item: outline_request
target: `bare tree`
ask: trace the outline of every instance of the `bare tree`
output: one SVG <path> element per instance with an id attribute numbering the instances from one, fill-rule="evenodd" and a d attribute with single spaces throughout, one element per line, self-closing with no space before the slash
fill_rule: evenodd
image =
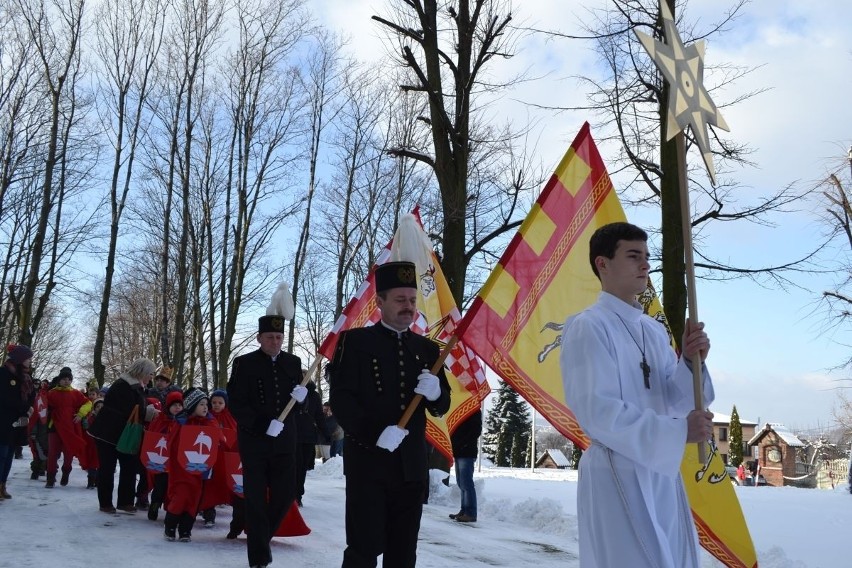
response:
<path id="1" fill-rule="evenodd" d="M 480 238 L 490 240 L 520 225 L 513 210 L 484 234 L 476 234 L 471 227 L 471 203 L 479 197 L 470 190 L 469 182 L 477 155 L 494 161 L 494 156 L 476 150 L 495 144 L 494 132 L 485 125 L 491 121 L 485 114 L 489 95 L 509 87 L 512 83 L 495 84 L 485 76 L 496 58 L 509 58 L 517 32 L 511 28 L 510 3 L 502 0 L 468 0 L 447 4 L 433 0 L 389 1 L 394 14 L 389 17 L 373 16 L 391 35 L 399 50 L 396 54 L 401 64 L 409 71 L 408 80 L 399 87 L 405 91 L 420 94 L 428 104 L 428 115 L 418 117 L 431 134 L 431 148 L 423 148 L 405 144 L 393 149 L 392 154 L 420 161 L 434 171 L 440 194 L 440 235 L 434 235 L 441 245 L 443 270 L 457 303 L 463 305 L 466 276 L 471 252 L 483 247 Z M 516 136 L 510 135 L 503 141 L 512 141 Z M 510 194 L 509 203 L 518 203 Z M 503 191 L 511 194 L 513 190 L 505 187 Z"/>
<path id="2" fill-rule="evenodd" d="M 32 158 L 44 120 L 42 113 L 38 112 L 39 105 L 36 101 L 40 98 L 39 80 L 43 72 L 36 61 L 33 43 L 15 30 L 23 26 L 23 17 L 8 5 L 0 14 L 0 55 L 0 139 L 0 220 L 4 219 L 7 203 L 7 193 L 14 181 L 20 179 Z"/>
<path id="3" fill-rule="evenodd" d="M 828 229 L 828 237 L 835 246 L 839 247 L 837 256 L 840 260 L 836 268 L 840 278 L 832 288 L 823 291 L 821 301 L 826 317 L 827 329 L 849 329 L 852 318 L 852 265 L 850 261 L 852 250 L 852 196 L 849 191 L 852 186 L 852 147 L 842 165 L 835 168 L 819 186 L 825 205 L 823 225 Z M 843 405 L 843 413 L 848 415 L 844 425 L 852 424 L 852 414 L 849 410 L 850 405 L 846 399 L 842 399 Z M 852 356 L 839 364 L 843 367 L 852 367 Z"/>
<path id="4" fill-rule="evenodd" d="M 43 68 L 42 86 L 47 92 L 49 103 L 49 133 L 46 138 L 46 147 L 39 213 L 36 230 L 33 235 L 29 272 L 19 305 L 18 342 L 30 345 L 37 324 L 35 302 L 35 296 L 41 284 L 40 270 L 45 255 L 46 237 L 57 198 L 54 177 L 61 158 L 62 150 L 60 146 L 63 102 L 69 100 L 69 91 L 73 91 L 80 59 L 79 43 L 82 30 L 83 0 L 76 0 L 66 3 L 56 3 L 50 9 L 41 2 L 34 0 L 17 0 L 18 7 L 23 15 L 23 34 L 35 47 L 35 54 Z M 52 286 L 49 282 L 43 290 L 39 301 L 43 306 L 48 302 Z"/>
<path id="5" fill-rule="evenodd" d="M 217 277 L 221 282 L 219 306 L 218 344 L 224 347 L 217 352 L 218 380 L 225 382 L 239 313 L 246 301 L 256 300 L 259 293 L 266 288 L 272 271 L 255 270 L 253 279 L 249 270 L 261 268 L 262 255 L 283 222 L 298 209 L 298 198 L 287 199 L 292 188 L 294 165 L 300 157 L 297 147 L 304 134 L 304 96 L 296 71 L 289 62 L 308 29 L 308 21 L 300 0 L 287 0 L 283 2 L 268 1 L 242 2 L 238 5 L 239 42 L 234 53 L 229 56 L 223 70 L 227 83 L 224 102 L 229 122 L 230 151 L 224 204 L 221 266 Z"/>
<path id="6" fill-rule="evenodd" d="M 310 115 L 307 192 L 304 202 L 304 217 L 294 258 L 293 270 L 292 293 L 294 302 L 299 306 L 302 271 L 307 258 L 308 245 L 311 238 L 311 218 L 317 179 L 317 166 L 327 124 L 335 119 L 336 111 L 332 106 L 340 89 L 338 76 L 345 64 L 341 59 L 342 41 L 324 30 L 319 30 L 315 39 L 317 46 L 308 62 L 306 73 L 301 76 L 304 89 L 308 96 Z M 293 352 L 295 333 L 295 320 L 290 326 L 288 337 L 288 351 Z"/>
<path id="7" fill-rule="evenodd" d="M 101 62 L 103 110 L 102 124 L 111 144 L 113 160 L 109 187 L 110 229 L 104 278 L 93 350 L 93 372 L 95 380 L 102 386 L 105 378 L 105 366 L 102 359 L 116 259 L 116 252 L 121 221 L 133 177 L 137 149 L 144 135 L 145 105 L 149 94 L 150 80 L 162 41 L 162 32 L 164 28 L 165 8 L 161 0 L 142 0 L 128 4 L 115 0 L 101 3 L 97 16 L 97 53 Z"/>
<path id="8" fill-rule="evenodd" d="M 341 312 L 347 300 L 365 278 L 377 255 L 393 233 L 393 226 L 387 223 L 394 193 L 385 190 L 393 181 L 388 159 L 383 162 L 382 155 L 385 149 L 385 117 L 389 102 L 386 85 L 380 82 L 370 68 L 350 66 L 343 80 L 342 104 L 330 143 L 331 153 L 329 160 L 332 170 L 331 178 L 323 187 L 322 225 L 326 229 L 314 239 L 318 250 L 323 251 L 334 265 L 331 269 L 335 277 L 335 316 Z"/>
<path id="9" fill-rule="evenodd" d="M 676 141 L 663 142 L 670 89 L 637 39 L 634 30 L 641 30 L 661 41 L 665 41 L 658 0 L 615 0 L 610 7 L 592 11 L 591 22 L 584 24 L 590 36 L 576 39 L 592 40 L 605 69 L 604 77 L 580 77 L 589 90 L 589 106 L 582 109 L 599 115 L 603 134 L 601 140 L 616 139 L 620 148 L 610 173 L 628 178 L 620 196 L 629 204 L 659 207 L 661 244 L 655 255 L 661 259 L 663 307 L 674 336 L 680 340 L 685 320 L 687 298 L 684 274 L 684 250 Z M 704 229 L 711 223 L 743 221 L 771 228 L 776 225 L 777 215 L 795 211 L 809 191 L 799 191 L 792 184 L 744 205 L 735 180 L 725 177 L 732 168 L 749 166 L 750 148 L 720 134 L 711 128 L 714 158 L 717 165 L 717 185 L 711 185 L 703 167 L 692 167 L 686 174 L 691 191 L 692 228 L 697 276 L 707 279 L 751 278 L 759 283 L 770 282 L 782 287 L 795 285 L 792 276 L 813 269 L 809 262 L 818 248 L 800 258 L 772 266 L 739 266 L 712 253 L 706 242 Z M 681 13 L 686 3 L 666 0 L 685 43 L 716 36 L 728 30 L 746 2 L 737 0 L 720 13 L 718 20 L 698 28 L 683 19 Z M 706 67 L 705 86 L 712 95 L 754 70 L 723 63 Z M 729 101 L 714 101 L 721 110 L 762 92 L 754 90 Z M 556 32 L 546 32 L 549 36 L 568 37 Z M 693 137 L 687 137 L 687 148 L 694 143 Z"/>

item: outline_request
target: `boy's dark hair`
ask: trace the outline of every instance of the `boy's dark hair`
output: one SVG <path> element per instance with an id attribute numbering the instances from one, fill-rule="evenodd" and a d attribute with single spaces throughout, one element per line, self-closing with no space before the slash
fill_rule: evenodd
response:
<path id="1" fill-rule="evenodd" d="M 615 222 L 599 227 L 592 235 L 589 242 L 589 258 L 592 269 L 595 275 L 600 279 L 599 273 L 595 264 L 595 260 L 599 255 L 609 259 L 614 258 L 618 242 L 619 240 L 634 241 L 640 241 L 647 242 L 648 237 L 646 232 L 642 229 L 636 226 L 626 222 Z"/>

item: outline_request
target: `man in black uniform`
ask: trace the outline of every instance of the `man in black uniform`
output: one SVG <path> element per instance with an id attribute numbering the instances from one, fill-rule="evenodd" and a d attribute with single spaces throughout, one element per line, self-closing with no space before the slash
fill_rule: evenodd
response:
<path id="1" fill-rule="evenodd" d="M 296 445 L 295 413 L 291 412 L 282 423 L 278 418 L 291 397 L 301 404 L 308 390 L 300 384 L 302 377 L 301 360 L 294 355 L 281 351 L 284 338 L 284 316 L 268 315 L 260 318 L 257 339 L 260 349 L 235 359 L 227 388 L 230 410 L 238 424 L 238 441 L 243 470 L 248 561 L 251 567 L 264 567 L 271 563 L 270 540 L 296 497 L 295 457 Z"/>
<path id="2" fill-rule="evenodd" d="M 347 330 L 341 335 L 330 369 L 330 401 L 333 411 L 345 433 L 344 473 L 346 477 L 346 530 L 347 546 L 343 558 L 342 568 L 376 567 L 378 556 L 382 554 L 384 568 L 414 568 L 416 561 L 416 549 L 424 496 L 428 483 L 425 409 L 437 416 L 446 412 L 450 405 L 450 389 L 442 369 L 437 376 L 428 372 L 440 354 L 437 345 L 428 339 L 407 330 L 417 315 L 417 282 L 415 264 L 408 262 L 390 262 L 377 267 L 375 276 L 378 306 L 382 313 L 381 321 L 370 327 Z M 404 430 L 396 426 L 408 405 L 418 393 L 424 398 Z"/>

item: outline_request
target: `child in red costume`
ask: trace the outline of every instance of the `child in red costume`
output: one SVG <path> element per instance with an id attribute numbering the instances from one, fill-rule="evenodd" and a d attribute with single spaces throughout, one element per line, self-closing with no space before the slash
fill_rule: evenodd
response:
<path id="1" fill-rule="evenodd" d="M 166 396 L 165 405 L 165 411 L 157 415 L 147 428 L 151 432 L 168 435 L 171 439 L 171 433 L 180 427 L 177 417 L 183 410 L 183 395 L 181 391 L 172 391 Z M 152 490 L 148 510 L 148 519 L 154 521 L 158 518 L 159 509 L 166 500 L 168 485 L 168 472 L 164 472 L 152 474 L 149 472 Z"/>
<path id="2" fill-rule="evenodd" d="M 218 455 L 217 461 L 214 465 L 212 478 L 206 486 L 202 503 L 202 516 L 205 528 L 211 528 L 215 526 L 216 514 L 216 504 L 232 504 L 232 494 L 228 486 L 227 473 L 225 466 L 225 452 L 221 451 Z M 227 392 L 221 388 L 212 392 L 210 396 L 210 410 L 213 418 L 223 430 L 223 434 L 228 437 L 223 444 L 223 449 L 235 452 L 237 422 L 227 408 Z M 244 527 L 236 505 L 235 512 L 231 525 L 231 531 L 236 530 L 238 535 Z"/>
<path id="3" fill-rule="evenodd" d="M 86 463 L 87 477 L 87 489 L 97 489 L 97 473 L 99 466 L 99 459 L 95 439 L 90 436 L 84 436 L 85 442 L 85 447 L 84 451 L 85 459 L 80 461 Z M 97 397 L 93 400 L 89 397 L 92 402 L 92 408 L 88 415 L 82 421 L 83 430 L 86 431 L 95 421 L 98 413 L 103 406 L 103 399 Z"/>
<path id="4" fill-rule="evenodd" d="M 190 453 L 201 454 L 205 446 L 211 454 L 221 441 L 221 430 L 215 420 L 208 416 L 208 397 L 201 389 L 190 389 L 184 395 L 184 412 L 177 416 L 178 426 L 170 433 L 169 444 L 170 459 L 165 524 L 165 538 L 170 541 L 175 541 L 177 531 L 180 542 L 190 542 L 193 525 L 200 506 L 205 480 L 211 473 L 213 469 L 208 469 L 203 473 L 187 470 L 187 458 Z M 205 427 L 198 439 L 184 440 L 180 433 L 190 426 L 198 426 Z M 198 443 L 202 435 L 210 444 Z"/>
<path id="5" fill-rule="evenodd" d="M 58 465 L 59 456 L 64 455 L 60 485 L 67 486 L 72 468 L 72 460 L 76 456 L 85 470 L 88 466 L 85 462 L 85 441 L 82 430 L 82 420 L 90 412 L 92 404 L 84 394 L 71 386 L 73 379 L 71 369 L 65 366 L 60 372 L 57 386 L 50 390 L 47 395 L 48 421 L 48 447 L 47 480 L 45 487 L 50 488 L 54 487 L 59 466 Z"/>

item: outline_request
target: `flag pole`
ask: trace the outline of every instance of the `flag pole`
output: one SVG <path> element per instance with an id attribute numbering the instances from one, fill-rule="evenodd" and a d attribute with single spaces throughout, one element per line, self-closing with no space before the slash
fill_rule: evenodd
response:
<path id="1" fill-rule="evenodd" d="M 696 285 L 691 225 L 691 220 L 686 163 L 685 133 L 681 131 L 675 136 L 678 165 L 679 179 L 679 191 L 681 206 L 686 284 L 687 289 L 688 317 L 692 324 L 698 324 L 698 317 Z M 698 360 L 692 363 L 694 395 L 695 410 L 703 410 L 703 394 L 702 361 L 699 353 Z M 706 463 L 706 446 L 704 441 L 697 442 L 698 459 L 701 464 Z M 681 346 L 681 356 L 684 356 L 683 350 L 685 346 Z"/>
<path id="2" fill-rule="evenodd" d="M 430 370 L 433 375 L 438 373 L 443 366 L 446 359 L 459 340 L 457 335 L 453 335 L 444 347 Z M 399 428 L 404 429 L 415 411 L 424 397 L 420 394 L 416 394 L 409 404 L 399 421 L 397 425 Z"/>
<path id="3" fill-rule="evenodd" d="M 302 386 L 306 386 L 316 370 L 323 357 L 319 352 L 308 370 L 306 371 L 300 384 Z M 295 399 L 291 397 L 287 404 L 278 418 L 279 421 L 283 422 L 290 412 L 296 403 Z"/>

